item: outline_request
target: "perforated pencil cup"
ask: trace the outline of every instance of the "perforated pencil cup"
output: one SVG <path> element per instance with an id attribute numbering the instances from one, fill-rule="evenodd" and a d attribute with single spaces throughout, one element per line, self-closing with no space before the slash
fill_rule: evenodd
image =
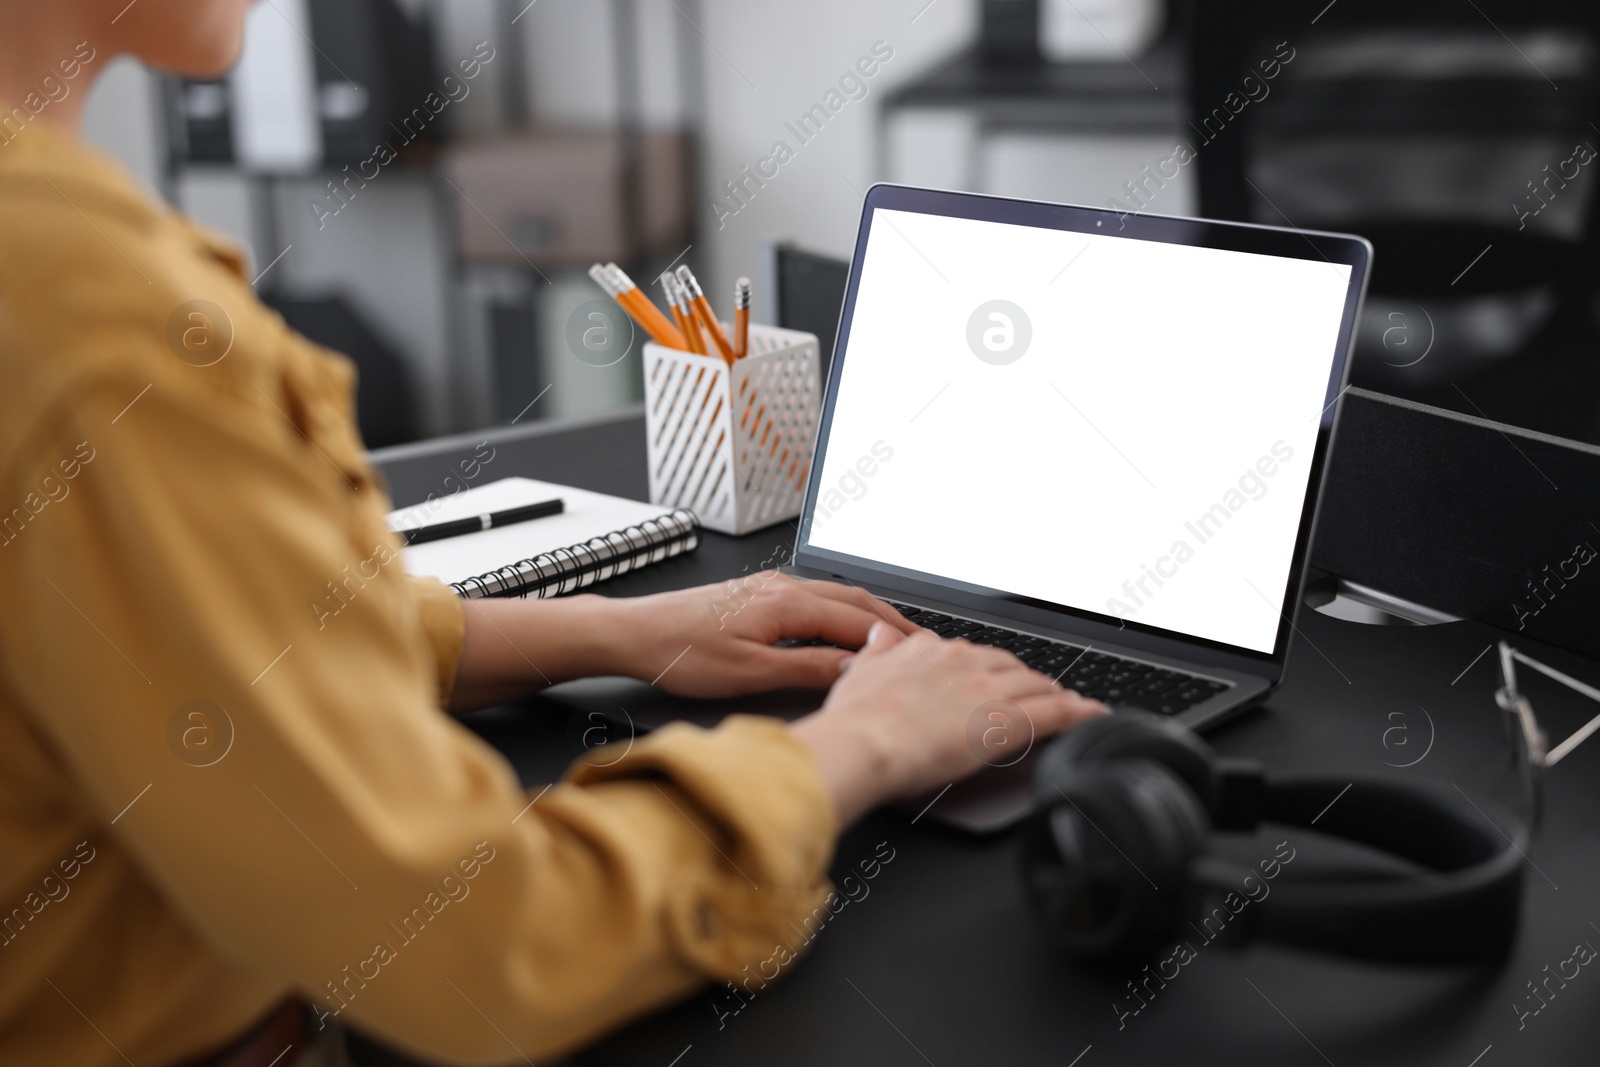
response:
<path id="1" fill-rule="evenodd" d="M 818 339 L 809 333 L 752 324 L 749 328 L 749 354 L 730 365 L 717 355 L 699 355 L 650 343 L 644 347 L 650 502 L 669 507 L 691 509 L 705 527 L 729 534 L 744 534 L 799 515 L 820 411 Z"/>

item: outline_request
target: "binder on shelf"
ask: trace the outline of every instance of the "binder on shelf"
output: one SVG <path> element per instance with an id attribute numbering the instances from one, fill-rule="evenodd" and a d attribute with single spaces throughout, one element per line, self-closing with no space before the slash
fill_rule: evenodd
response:
<path id="1" fill-rule="evenodd" d="M 425 104 L 436 89 L 429 24 L 408 14 L 395 0 L 280 0 L 253 9 L 248 18 L 244 52 L 234 70 L 222 81 L 180 81 L 172 117 L 174 157 L 194 163 L 234 163 L 249 172 L 263 174 L 306 174 L 322 166 L 336 170 L 370 161 L 380 143 L 398 150 L 409 142 L 441 140 L 443 118 Z"/>
<path id="2" fill-rule="evenodd" d="M 212 81 L 183 80 L 177 83 L 176 98 L 172 120 L 176 128 L 170 141 L 174 157 L 198 164 L 228 164 L 234 160 L 234 139 L 230 82 L 226 80 Z"/>
<path id="3" fill-rule="evenodd" d="M 310 0 L 277 0 L 253 8 L 247 15 L 243 51 L 228 78 L 232 108 L 233 155 L 237 164 L 249 172 L 269 174 L 300 174 L 313 169 L 321 159 L 315 100 L 315 46 L 311 38 Z"/>
<path id="4" fill-rule="evenodd" d="M 395 0 L 311 0 L 312 39 L 317 42 L 315 84 L 323 163 L 330 167 L 356 166 L 372 157 L 377 145 L 387 143 L 398 149 L 413 139 L 431 143 L 443 139 L 439 121 L 425 102 L 431 94 L 440 99 L 433 77 L 432 39 L 426 23 L 412 18 Z"/>

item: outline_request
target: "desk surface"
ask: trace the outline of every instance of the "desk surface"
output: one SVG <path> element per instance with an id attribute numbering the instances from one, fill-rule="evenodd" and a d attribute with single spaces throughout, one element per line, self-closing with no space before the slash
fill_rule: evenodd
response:
<path id="1" fill-rule="evenodd" d="M 1600 974 L 1581 971 L 1520 1026 L 1514 1005 L 1535 1006 L 1526 983 L 1542 979 L 1584 941 L 1600 948 L 1600 789 L 1600 742 L 1580 748 L 1549 775 L 1546 820 L 1530 853 L 1522 928 L 1512 959 L 1499 967 L 1406 969 L 1346 962 L 1260 945 L 1240 950 L 1209 944 L 1138 1014 L 1117 1022 L 1129 977 L 1085 971 L 1050 954 L 1023 903 L 1015 832 L 977 840 L 895 810 L 874 813 L 843 836 L 836 855 L 836 882 L 876 853 L 893 857 L 816 936 L 807 959 L 737 1012 L 730 994 L 708 990 L 642 1021 L 583 1053 L 577 1062 L 688 1067 L 715 1064 L 1049 1065 L 1150 1064 L 1443 1064 L 1455 1067 L 1594 1062 Z M 1278 769 L 1342 769 L 1459 784 L 1522 810 L 1493 693 L 1497 672 L 1487 648 L 1501 633 L 1473 621 L 1419 628 L 1367 627 L 1303 610 L 1285 685 L 1261 708 L 1211 737 L 1225 755 L 1260 757 Z M 642 498 L 645 490 L 643 419 L 636 408 L 611 417 L 553 427 L 516 428 L 376 453 L 400 506 L 439 492 L 480 440 L 496 450 L 479 481 L 520 474 Z M 536 698 L 521 706 L 479 712 L 469 723 L 503 750 L 529 784 L 552 780 L 576 752 L 567 721 L 574 713 L 556 699 Z M 607 595 L 633 595 L 725 579 L 761 566 L 793 538 L 788 524 L 737 539 L 709 533 L 697 553 L 600 586 Z M 1564 737 L 1592 713 L 1580 698 L 1536 683 L 1529 692 L 1551 736 Z M 1524 652 L 1584 679 L 1600 679 L 1600 664 L 1532 642 L 1518 641 Z M 1279 835 L 1232 842 L 1246 854 L 1269 855 Z"/>

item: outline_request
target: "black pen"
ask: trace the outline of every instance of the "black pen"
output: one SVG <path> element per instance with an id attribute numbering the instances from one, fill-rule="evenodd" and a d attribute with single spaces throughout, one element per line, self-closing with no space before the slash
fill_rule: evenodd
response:
<path id="1" fill-rule="evenodd" d="M 509 509 L 397 531 L 409 546 L 482 531 L 563 513 L 565 503 L 560 499 L 554 499 Z"/>

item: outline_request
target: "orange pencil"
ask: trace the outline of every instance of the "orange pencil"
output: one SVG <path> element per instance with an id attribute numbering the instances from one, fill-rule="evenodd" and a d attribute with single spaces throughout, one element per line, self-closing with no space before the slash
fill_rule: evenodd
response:
<path id="1" fill-rule="evenodd" d="M 687 350 L 695 354 L 706 355 L 708 351 L 707 345 L 683 288 L 673 275 L 667 274 L 666 278 L 671 294 L 669 298 L 677 314 L 682 320 L 682 328 L 687 340 Z"/>
<path id="2" fill-rule="evenodd" d="M 676 302 L 685 324 L 684 332 L 689 342 L 690 350 L 697 354 L 704 355 L 708 354 L 709 346 L 701 330 L 696 317 L 690 305 L 689 298 L 683 287 L 674 276 L 672 281 Z"/>
<path id="3" fill-rule="evenodd" d="M 660 279 L 670 314 L 675 325 L 687 340 L 689 336 L 688 321 L 677 297 L 675 286 L 675 280 L 670 273 L 663 273 Z"/>
<path id="4" fill-rule="evenodd" d="M 683 349 L 687 343 L 682 334 L 672 322 L 666 318 L 622 270 L 611 262 L 603 267 L 597 264 L 590 269 L 589 275 L 631 315 L 656 343 L 672 348 Z"/>
<path id="5" fill-rule="evenodd" d="M 607 263 L 606 270 L 619 292 L 618 301 L 659 343 L 671 348 L 683 349 L 687 342 L 676 326 L 663 315 L 629 276 L 613 263 Z"/>
<path id="6" fill-rule="evenodd" d="M 678 267 L 677 276 L 689 300 L 689 304 L 704 333 L 710 340 L 724 360 L 731 364 L 734 360 L 733 351 L 704 294 L 703 290 L 690 269 L 686 265 Z"/>
<path id="7" fill-rule="evenodd" d="M 649 312 L 641 310 L 636 302 L 628 299 L 624 288 L 612 275 L 608 267 L 596 263 L 588 271 L 589 276 L 633 318 L 650 336 L 654 342 L 675 347 L 673 334 L 661 331 L 659 323 L 653 329 L 648 317 Z M 676 329 L 662 317 L 660 322 L 665 324 L 670 332 Z M 652 306 L 648 311 L 655 311 Z"/>
<path id="8" fill-rule="evenodd" d="M 737 280 L 735 298 L 733 351 L 735 359 L 742 359 L 748 354 L 749 316 L 751 285 L 749 278 L 742 277 Z"/>

